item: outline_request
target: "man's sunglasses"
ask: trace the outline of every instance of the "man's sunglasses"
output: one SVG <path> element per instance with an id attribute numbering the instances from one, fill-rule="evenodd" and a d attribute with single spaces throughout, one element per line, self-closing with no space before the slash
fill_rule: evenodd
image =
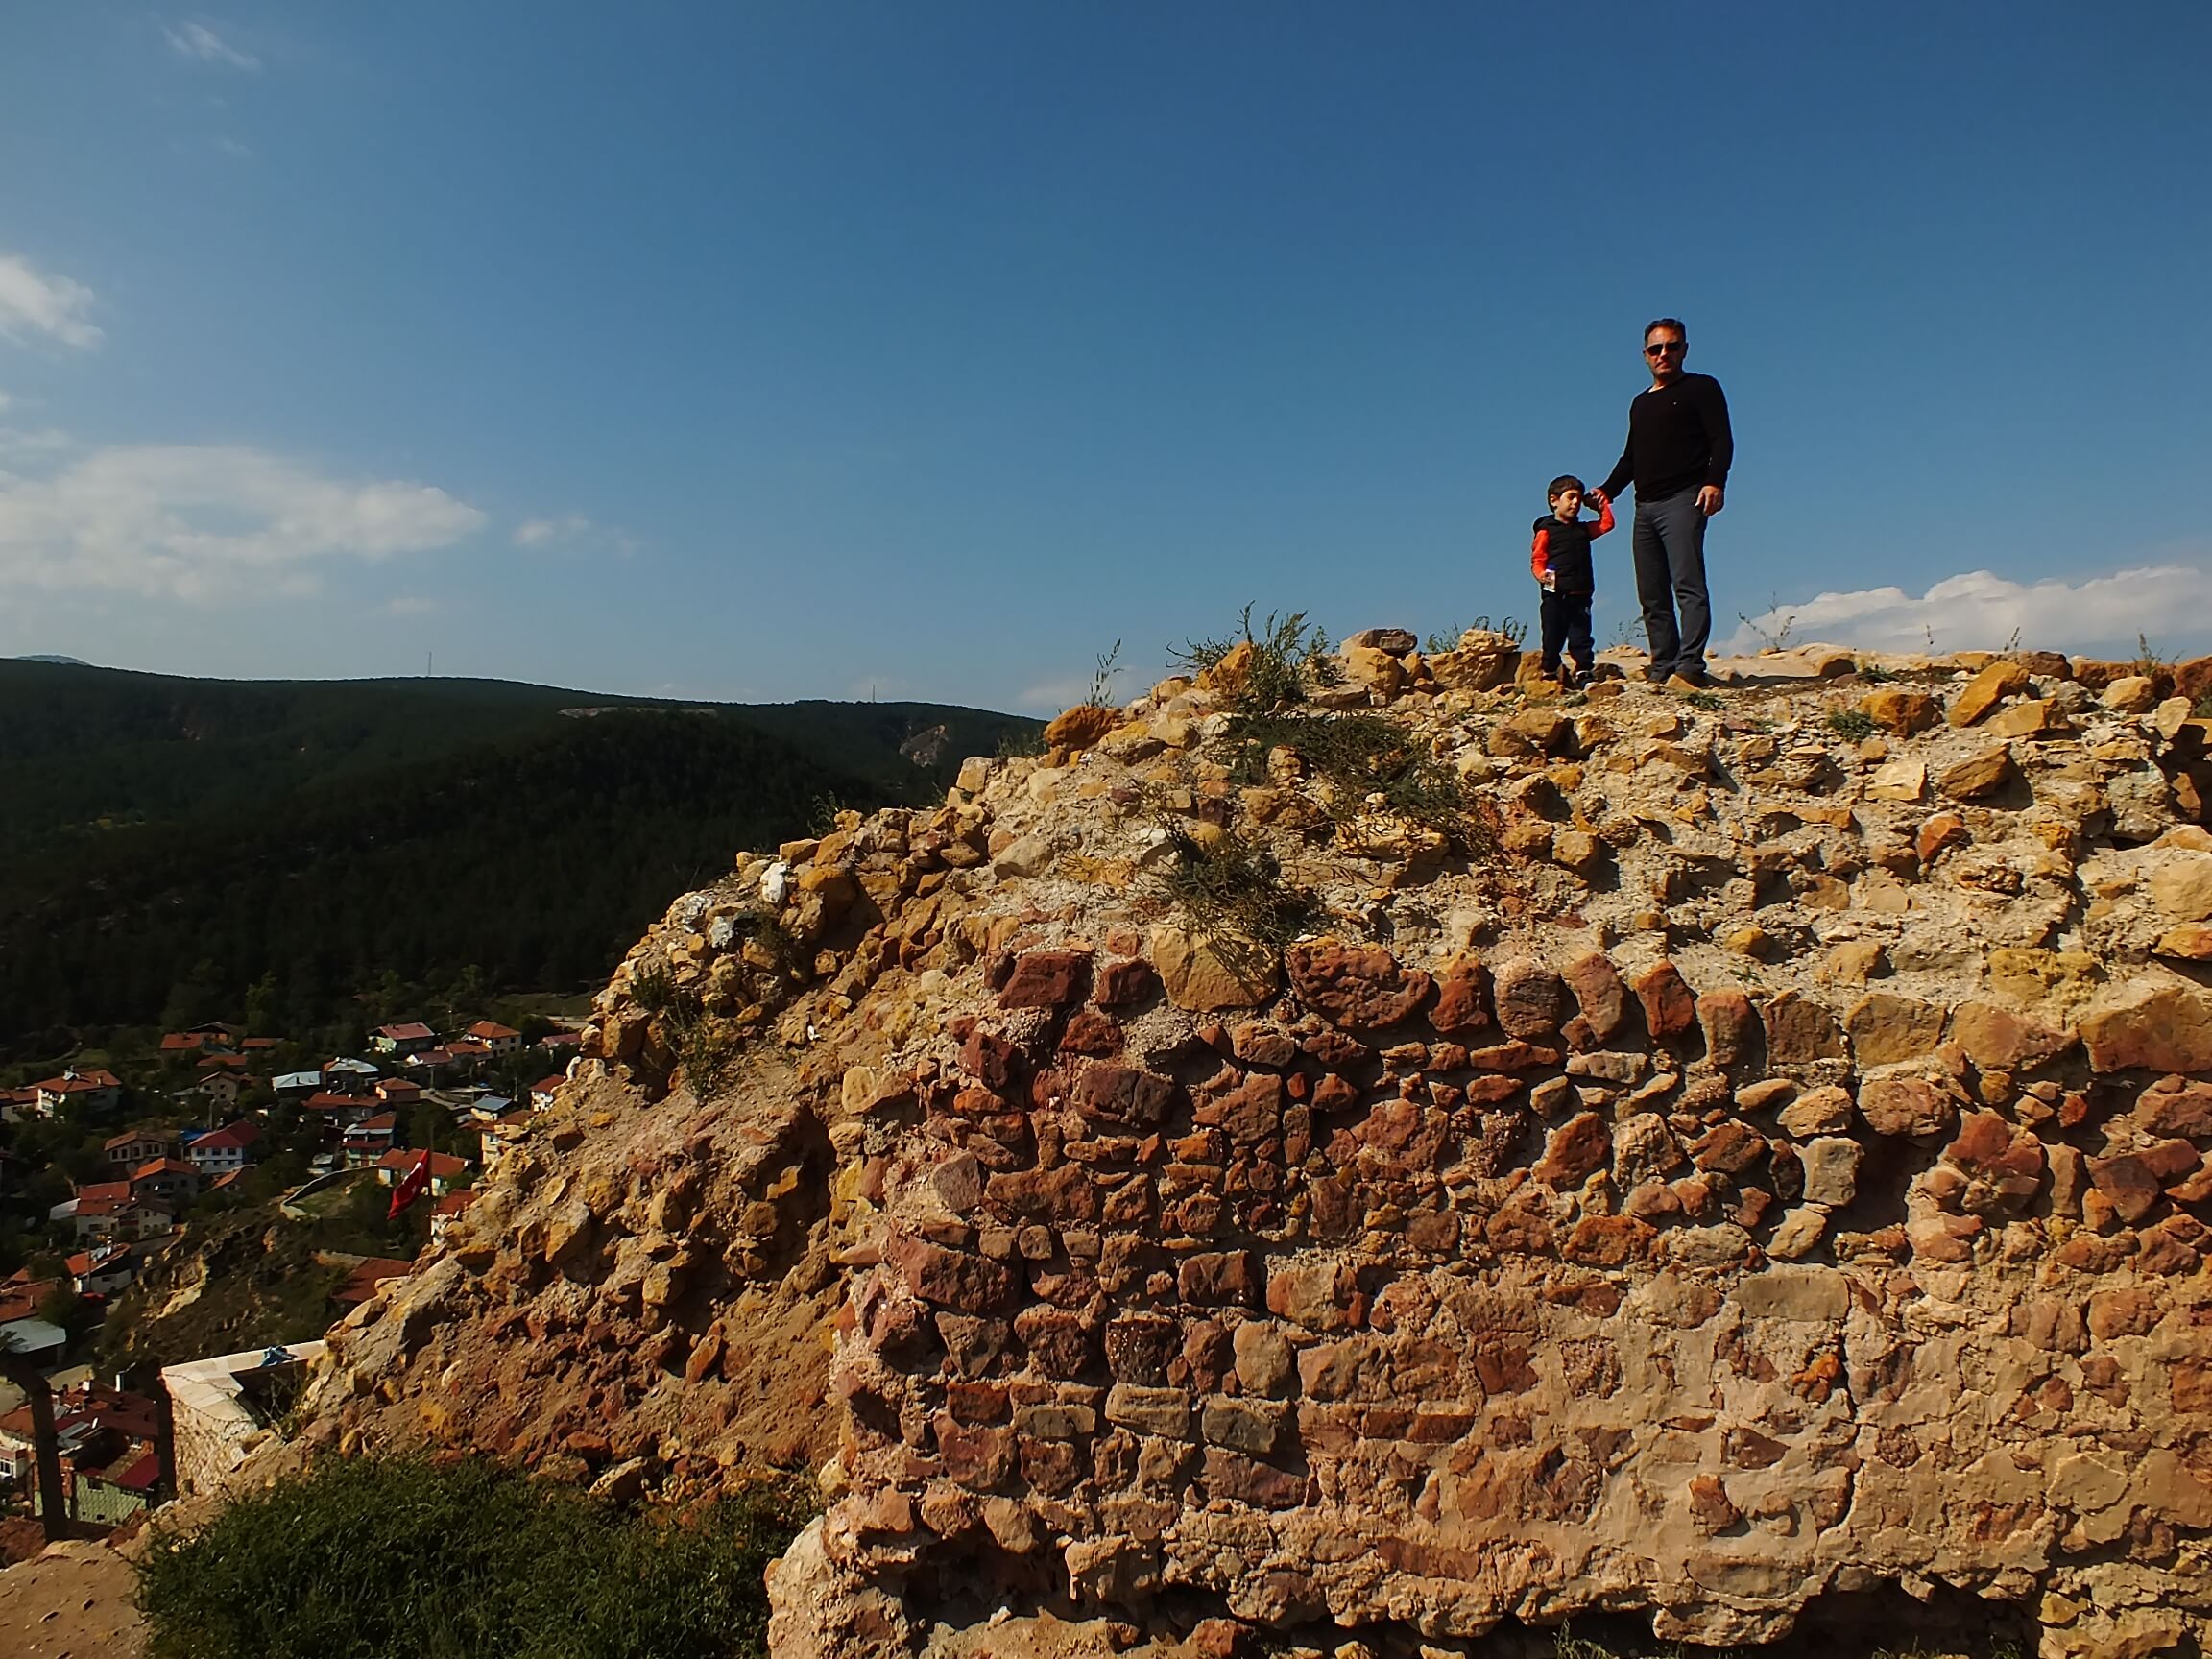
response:
<path id="1" fill-rule="evenodd" d="M 1686 349 L 1686 341 L 1664 341 L 1647 346 L 1644 349 L 1647 355 L 1655 357 L 1671 352 L 1680 352 Z"/>

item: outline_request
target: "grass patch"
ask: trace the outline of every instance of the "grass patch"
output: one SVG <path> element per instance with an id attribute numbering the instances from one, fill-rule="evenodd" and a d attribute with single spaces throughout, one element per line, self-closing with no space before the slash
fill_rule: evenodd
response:
<path id="1" fill-rule="evenodd" d="M 1296 939 L 1316 909 L 1310 895 L 1285 882 L 1279 859 L 1264 845 L 1229 832 L 1209 843 L 1195 838 L 1178 822 L 1166 824 L 1173 859 L 1160 879 L 1160 890 L 1226 966 L 1240 976 L 1256 978 L 1271 968 L 1282 948 Z"/>
<path id="2" fill-rule="evenodd" d="M 1522 645 L 1527 635 L 1527 622 L 1507 615 L 1494 625 L 1488 614 L 1479 616 L 1464 628 L 1455 623 L 1444 631 L 1431 633 L 1426 637 L 1423 646 L 1426 655 L 1433 657 L 1457 648 L 1458 642 L 1465 633 L 1472 630 L 1497 633 L 1506 637 L 1517 647 Z"/>
<path id="3" fill-rule="evenodd" d="M 1899 676 L 1886 666 L 1872 662 L 1862 662 L 1856 667 L 1860 678 L 1866 683 L 1877 685 L 1888 684 L 1897 680 Z"/>
<path id="4" fill-rule="evenodd" d="M 1168 653 L 1171 666 L 1195 677 L 1219 667 L 1233 653 L 1250 647 L 1238 685 L 1227 688 L 1229 710 L 1259 715 L 1305 702 L 1310 691 L 1337 684 L 1342 670 L 1330 653 L 1327 632 L 1317 624 L 1309 627 L 1305 611 L 1279 616 L 1271 612 L 1258 634 L 1252 624 L 1253 605 L 1248 603 L 1240 613 L 1238 633 L 1225 637 L 1191 640 Z"/>
<path id="5" fill-rule="evenodd" d="M 140 1566 L 139 1603 L 152 1627 L 151 1659 L 372 1659 L 405 1653 L 439 1659 L 731 1659 L 766 1653 L 764 1569 L 818 1506 L 811 1489 L 799 1482 L 769 1483 L 685 1513 L 624 1514 L 573 1489 L 529 1479 L 491 1460 L 468 1459 L 441 1468 L 415 1458 L 324 1459 L 302 1476 L 242 1497 L 197 1534 L 157 1533 Z"/>
<path id="6" fill-rule="evenodd" d="M 1481 832 L 1460 778 L 1399 723 L 1378 715 L 1276 713 L 1236 719 L 1221 740 L 1233 782 L 1246 786 L 1268 782 L 1268 755 L 1278 747 L 1292 752 L 1322 785 L 1322 804 L 1333 824 L 1341 825 L 1366 813 L 1386 812 L 1444 834 L 1455 852 L 1477 852 Z"/>
<path id="7" fill-rule="evenodd" d="M 1825 722 L 1830 731 L 1839 736 L 1851 741 L 1862 741 L 1873 734 L 1876 728 L 1872 717 L 1863 710 L 1856 709 L 1831 709 L 1825 717 Z"/>
<path id="8" fill-rule="evenodd" d="M 742 1033 L 707 1011 L 697 991 L 677 984 L 667 968 L 657 966 L 632 979 L 632 999 L 660 1024 L 667 1046 L 693 1094 L 702 1100 L 728 1079 L 742 1047 Z M 764 942 L 784 973 L 789 969 L 788 955 L 795 948 L 774 918 L 759 912 L 738 917 L 738 936 Z"/>
<path id="9" fill-rule="evenodd" d="M 1720 712 L 1724 706 L 1722 700 L 1717 692 L 1705 690 L 1688 692 L 1684 698 L 1685 704 L 1708 712 Z"/>

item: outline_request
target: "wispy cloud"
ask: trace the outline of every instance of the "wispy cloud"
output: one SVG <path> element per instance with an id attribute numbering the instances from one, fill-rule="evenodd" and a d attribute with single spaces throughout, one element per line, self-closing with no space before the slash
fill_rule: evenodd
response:
<path id="1" fill-rule="evenodd" d="M 19 255 L 0 253 L 0 337 L 17 340 L 42 338 L 80 349 L 99 345 L 104 332 L 87 319 L 95 299 L 90 289 L 67 277 L 42 273 Z"/>
<path id="2" fill-rule="evenodd" d="M 1981 570 L 1947 577 L 1916 597 L 1895 586 L 1820 594 L 1805 602 L 1778 604 L 1739 629 L 1726 643 L 1729 650 L 1753 651 L 1788 618 L 1791 638 L 1878 650 L 1923 651 L 1932 636 L 1938 650 L 2001 648 L 2016 634 L 2027 648 L 2079 652 L 2135 647 L 2139 634 L 2166 649 L 2212 642 L 2212 570 L 2200 565 L 2173 564 L 2133 568 L 2076 581 L 2053 580 L 2025 584 Z"/>
<path id="3" fill-rule="evenodd" d="M 0 589 L 89 589 L 204 602 L 262 594 L 301 595 L 317 588 L 320 566 L 339 558 L 373 561 L 452 546 L 482 528 L 486 515 L 436 487 L 402 480 L 338 480 L 284 456 L 235 445 L 108 447 L 74 455 L 41 477 L 0 472 Z"/>
<path id="4" fill-rule="evenodd" d="M 590 519 L 577 513 L 555 518 L 536 518 L 525 520 L 513 532 L 512 541 L 516 546 L 534 547 L 557 541 L 573 540 L 589 534 L 595 527 Z"/>
<path id="5" fill-rule="evenodd" d="M 202 62 L 220 64 L 246 71 L 255 71 L 261 67 L 261 60 L 233 46 L 212 28 L 202 22 L 190 21 L 175 26 L 163 25 L 163 35 L 171 48 L 180 56 Z"/>
<path id="6" fill-rule="evenodd" d="M 558 517 L 526 519 L 516 527 L 510 538 L 515 546 L 533 549 L 562 547 L 573 553 L 590 551 L 624 561 L 635 559 L 643 549 L 643 541 L 618 527 L 599 524 L 584 515 L 572 513 Z"/>
<path id="7" fill-rule="evenodd" d="M 399 617 L 419 616 L 434 613 L 438 608 L 436 602 L 429 598 L 419 595 L 397 595 L 386 602 L 384 609 L 388 614 Z"/>

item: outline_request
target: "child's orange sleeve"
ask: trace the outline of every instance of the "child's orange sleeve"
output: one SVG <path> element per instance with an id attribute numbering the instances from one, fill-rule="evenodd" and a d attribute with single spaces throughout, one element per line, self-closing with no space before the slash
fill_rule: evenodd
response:
<path id="1" fill-rule="evenodd" d="M 1539 526 L 1534 533 L 1531 555 L 1532 573 L 1540 584 L 1549 574 L 1548 530 Z"/>
<path id="2" fill-rule="evenodd" d="M 1616 527 L 1610 497 L 1601 501 L 1600 517 L 1592 532 L 1593 538 L 1604 535 Z"/>

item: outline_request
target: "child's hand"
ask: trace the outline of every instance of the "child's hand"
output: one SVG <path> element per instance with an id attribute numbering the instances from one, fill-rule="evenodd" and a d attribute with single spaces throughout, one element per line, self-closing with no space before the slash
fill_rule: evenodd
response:
<path id="1" fill-rule="evenodd" d="M 1540 581 L 1540 586 L 1548 592 L 1556 590 L 1556 574 L 1547 573 Z"/>

